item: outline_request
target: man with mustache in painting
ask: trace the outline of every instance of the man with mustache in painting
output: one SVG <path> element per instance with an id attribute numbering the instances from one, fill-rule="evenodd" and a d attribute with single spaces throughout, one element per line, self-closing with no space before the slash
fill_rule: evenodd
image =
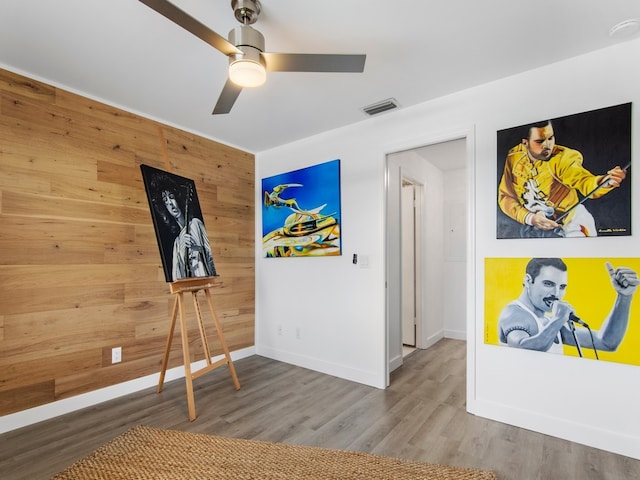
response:
<path id="1" fill-rule="evenodd" d="M 606 175 L 594 175 L 582 166 L 583 158 L 579 151 L 555 144 L 555 134 L 550 120 L 546 122 L 524 126 L 522 142 L 511 149 L 508 153 L 498 192 L 498 203 L 502 211 L 510 218 L 521 225 L 520 237 L 580 237 L 597 236 L 596 226 L 592 215 L 580 202 L 578 192 L 593 199 L 601 197 L 620 185 L 626 176 L 626 171 L 619 166 L 608 171 Z"/>
<path id="2" fill-rule="evenodd" d="M 563 354 L 563 344 L 577 347 L 579 351 L 581 347 L 602 351 L 615 351 L 623 340 L 628 324 L 632 298 L 639 282 L 636 272 L 626 267 L 615 268 L 607 261 L 605 265 L 617 297 L 609 314 L 599 330 L 577 329 L 571 323 L 585 324 L 574 313 L 573 307 L 563 300 L 567 288 L 568 278 L 567 266 L 561 258 L 533 258 L 527 264 L 523 284 L 523 289 L 518 299 L 511 302 L 502 310 L 499 320 L 499 336 L 500 342 L 512 347 Z"/>

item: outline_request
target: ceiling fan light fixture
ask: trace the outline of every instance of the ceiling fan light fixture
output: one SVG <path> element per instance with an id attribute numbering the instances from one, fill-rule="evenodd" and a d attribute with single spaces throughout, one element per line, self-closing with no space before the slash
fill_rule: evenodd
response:
<path id="1" fill-rule="evenodd" d="M 266 72 L 265 61 L 261 54 L 264 49 L 264 38 L 260 32 L 247 25 L 243 25 L 235 28 L 229 34 L 229 41 L 235 45 L 242 53 L 235 54 L 230 56 L 229 71 L 229 79 L 234 83 L 242 87 L 251 88 L 260 86 L 266 82 Z"/>
<path id="2" fill-rule="evenodd" d="M 229 77 L 231 81 L 240 86 L 246 88 L 251 88 L 260 86 L 264 84 L 266 80 L 266 71 L 264 66 L 260 63 L 250 59 L 243 59 L 245 58 L 232 61 L 229 67 Z"/>

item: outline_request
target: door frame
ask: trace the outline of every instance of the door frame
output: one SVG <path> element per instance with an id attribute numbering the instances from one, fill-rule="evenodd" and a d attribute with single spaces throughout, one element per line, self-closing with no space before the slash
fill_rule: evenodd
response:
<path id="1" fill-rule="evenodd" d="M 467 408 L 468 412 L 475 404 L 475 387 L 476 327 L 475 302 L 476 295 L 475 222 L 475 125 L 466 128 L 462 128 L 439 134 L 414 138 L 389 144 L 383 151 L 384 159 L 384 224 L 385 232 L 389 232 L 389 196 L 391 176 L 389 161 L 389 155 L 400 152 L 456 140 L 465 139 L 466 149 L 467 233 L 466 245 L 467 255 L 466 278 L 466 297 L 465 301 L 467 337 Z M 383 235 L 385 262 L 385 350 L 384 367 L 386 382 L 386 386 L 390 386 L 390 374 L 392 370 L 390 355 L 390 301 L 391 289 L 389 240 L 387 234 Z"/>

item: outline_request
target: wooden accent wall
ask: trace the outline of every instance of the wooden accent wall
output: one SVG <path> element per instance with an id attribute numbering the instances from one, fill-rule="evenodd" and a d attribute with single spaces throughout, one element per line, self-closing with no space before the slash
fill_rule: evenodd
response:
<path id="1" fill-rule="evenodd" d="M 158 372 L 160 368 L 174 298 L 165 279 L 139 165 L 143 163 L 194 179 L 220 280 L 220 287 L 214 290 L 214 301 L 231 351 L 254 345 L 254 162 L 253 155 L 0 69 L 0 416 Z M 194 360 L 202 359 L 196 324 L 192 320 L 190 336 Z M 177 328 L 169 368 L 183 364 Z M 122 346 L 122 363 L 111 365 L 111 348 Z M 222 353 L 212 332 L 209 343 L 213 355 Z M 203 316 L 208 312 L 204 301 Z"/>

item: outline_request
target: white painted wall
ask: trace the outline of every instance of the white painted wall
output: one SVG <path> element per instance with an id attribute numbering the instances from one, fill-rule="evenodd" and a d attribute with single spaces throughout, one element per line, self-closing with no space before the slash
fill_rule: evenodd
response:
<path id="1" fill-rule="evenodd" d="M 444 245 L 444 283 L 446 287 L 443 293 L 445 326 L 444 337 L 467 340 L 467 324 L 466 306 L 464 300 L 466 296 L 466 282 L 465 282 L 467 266 L 466 252 L 467 248 L 467 213 L 466 209 L 467 199 L 466 185 L 467 177 L 467 169 L 459 169 L 444 172 L 444 223 L 443 227 Z"/>
<path id="2" fill-rule="evenodd" d="M 256 241 L 256 349 L 259 354 L 381 388 L 385 388 L 385 334 L 384 321 L 385 300 L 383 239 L 384 201 L 384 156 L 372 149 L 364 154 L 358 144 L 342 145 L 342 132 L 326 133 L 325 140 L 309 139 L 274 151 L 273 161 L 268 153 L 257 155 L 256 204 L 261 205 L 261 178 L 339 158 L 341 162 L 342 238 L 343 255 L 339 257 L 313 258 L 262 258 L 261 243 Z M 368 268 L 352 264 L 353 253 L 369 257 Z M 260 215 L 256 215 L 257 238 L 261 238 Z M 282 326 L 282 335 L 277 334 L 278 325 Z M 300 329 L 300 339 L 296 338 L 296 329 Z"/>
<path id="3" fill-rule="evenodd" d="M 633 125 L 638 126 L 640 120 L 637 106 L 640 101 L 640 40 L 635 40 L 442 98 L 414 107 L 368 119 L 360 123 L 257 154 L 257 184 L 264 177 L 338 158 L 342 159 L 342 186 L 343 256 L 335 258 L 263 259 L 258 247 L 256 260 L 257 296 L 256 352 L 260 354 L 382 388 L 386 379 L 384 253 L 384 167 L 386 154 L 460 136 L 461 132 L 470 135 L 474 163 L 469 163 L 467 176 L 473 179 L 470 195 L 470 233 L 473 237 L 467 253 L 470 266 L 468 282 L 468 388 L 467 409 L 472 413 L 640 459 L 640 388 L 638 367 L 558 356 L 485 345 L 482 336 L 483 314 L 483 262 L 485 257 L 549 256 L 549 242 L 538 240 L 495 240 L 496 172 L 496 131 L 547 117 L 556 117 L 633 101 Z M 617 256 L 640 257 L 638 238 L 630 237 L 564 240 L 553 242 L 554 255 L 562 257 Z M 366 270 L 350 263 L 352 253 L 368 254 L 371 266 Z M 637 147 L 640 134 L 636 127 L 633 132 L 634 164 L 638 162 Z M 632 209 L 632 224 L 638 228 L 640 209 Z M 632 174 L 633 190 L 638 193 L 639 176 Z M 294 328 L 301 328 L 301 339 L 295 339 Z M 262 192 L 256 189 L 256 203 L 260 205 Z M 282 337 L 276 334 L 279 323 L 284 326 Z M 255 220 L 258 239 L 260 214 Z"/>

